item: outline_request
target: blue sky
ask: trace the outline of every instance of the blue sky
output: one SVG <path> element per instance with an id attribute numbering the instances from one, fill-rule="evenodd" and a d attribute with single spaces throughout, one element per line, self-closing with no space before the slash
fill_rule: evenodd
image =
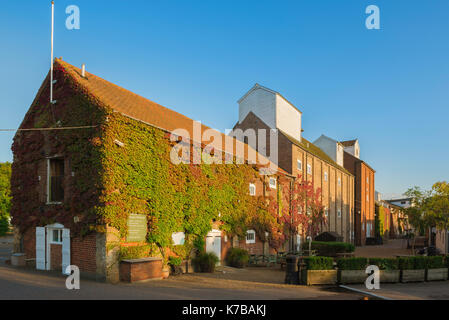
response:
<path id="1" fill-rule="evenodd" d="M 402 0 L 386 1 L 375 0 L 241 1 L 107 1 L 55 0 L 55 55 L 76 66 L 86 63 L 87 70 L 132 91 L 222 131 L 233 126 L 238 118 L 237 100 L 257 82 L 278 91 L 303 112 L 304 137 L 313 141 L 323 133 L 339 140 L 359 138 L 362 158 L 376 170 L 376 189 L 383 193 L 401 193 L 414 184 L 428 189 L 434 181 L 449 180 L 449 18 L 449 0 L 411 1 Z M 50 54 L 50 1 L 3 1 L 0 5 L 0 65 L 2 72 L 0 87 L 1 128 L 17 128 L 21 122 L 49 68 Z M 380 8 L 381 30 L 366 30 L 365 25 L 365 8 L 372 3 Z M 81 13 L 81 30 L 67 30 L 65 8 L 72 4 L 77 5 Z M 12 133 L 0 132 L 0 161 L 11 161 Z"/>

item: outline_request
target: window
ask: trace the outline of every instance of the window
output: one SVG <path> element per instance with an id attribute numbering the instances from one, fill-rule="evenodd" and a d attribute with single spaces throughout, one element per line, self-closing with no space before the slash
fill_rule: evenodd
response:
<path id="1" fill-rule="evenodd" d="M 302 171 L 302 161 L 301 160 L 297 160 L 297 169 Z"/>
<path id="2" fill-rule="evenodd" d="M 251 196 L 255 196 L 256 192 L 256 187 L 255 185 L 251 183 L 249 186 L 249 191 Z"/>
<path id="3" fill-rule="evenodd" d="M 366 178 L 366 183 L 369 184 L 369 177 Z"/>
<path id="4" fill-rule="evenodd" d="M 308 174 L 312 174 L 312 168 L 310 164 L 307 164 L 307 172 Z"/>
<path id="5" fill-rule="evenodd" d="M 369 202 L 369 194 L 367 194 L 366 197 L 366 201 Z"/>
<path id="6" fill-rule="evenodd" d="M 256 242 L 255 235 L 255 231 L 253 230 L 248 230 L 246 234 L 246 242 L 247 244 L 254 243 Z"/>
<path id="7" fill-rule="evenodd" d="M 176 233 L 172 233 L 172 238 L 174 246 L 175 245 L 184 245 L 185 241 L 185 233 L 183 232 L 174 232 Z"/>
<path id="8" fill-rule="evenodd" d="M 324 181 L 328 181 L 328 173 L 326 172 L 324 172 Z"/>
<path id="9" fill-rule="evenodd" d="M 52 236 L 52 241 L 50 242 L 55 243 L 62 243 L 62 229 L 55 229 L 54 231 L 53 229 Z"/>
<path id="10" fill-rule="evenodd" d="M 329 215 L 329 209 L 326 207 L 324 211 L 325 212 L 325 216 L 328 217 Z"/>
<path id="11" fill-rule="evenodd" d="M 338 209 L 337 214 L 338 218 L 341 218 L 341 209 Z"/>
<path id="12" fill-rule="evenodd" d="M 338 185 L 341 186 L 341 178 L 338 178 Z"/>
<path id="13" fill-rule="evenodd" d="M 48 175 L 47 202 L 52 203 L 58 203 L 64 201 L 64 159 L 48 159 Z"/>
<path id="14" fill-rule="evenodd" d="M 270 188 L 275 189 L 276 189 L 276 179 L 274 178 L 270 178 L 269 180 L 269 184 Z"/>

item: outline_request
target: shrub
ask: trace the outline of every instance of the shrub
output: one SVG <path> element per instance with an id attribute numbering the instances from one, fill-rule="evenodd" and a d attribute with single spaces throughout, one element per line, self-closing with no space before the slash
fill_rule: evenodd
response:
<path id="1" fill-rule="evenodd" d="M 9 230 L 9 220 L 7 216 L 5 215 L 0 215 L 0 236 L 2 236 L 6 234 Z"/>
<path id="2" fill-rule="evenodd" d="M 218 257 L 213 253 L 208 253 L 202 252 L 196 257 L 192 260 L 192 261 L 195 266 L 199 271 L 200 272 L 208 272 L 213 273 L 215 270 L 216 263 L 219 261 Z"/>
<path id="3" fill-rule="evenodd" d="M 413 257 L 414 261 L 414 269 L 426 269 L 427 263 L 427 261 L 428 257 L 424 256 L 415 256 L 417 257 Z"/>
<path id="4" fill-rule="evenodd" d="M 233 267 L 242 268 L 247 266 L 249 261 L 249 255 L 247 251 L 243 249 L 237 248 L 232 248 L 228 251 L 226 259 L 227 264 Z"/>
<path id="5" fill-rule="evenodd" d="M 401 257 L 397 260 L 399 261 L 399 266 L 401 270 L 412 270 L 425 269 L 426 267 L 426 261 L 427 257 L 423 256 L 417 256 L 413 257 Z"/>
<path id="6" fill-rule="evenodd" d="M 398 259 L 394 258 L 369 258 L 369 264 L 378 266 L 380 270 L 398 270 L 399 268 L 399 263 Z"/>
<path id="7" fill-rule="evenodd" d="M 443 256 L 431 256 L 426 258 L 426 265 L 427 269 L 430 269 L 445 268 L 446 266 Z"/>
<path id="8" fill-rule="evenodd" d="M 359 257 L 351 257 L 347 258 L 338 258 L 337 263 L 338 269 L 343 270 L 365 270 L 368 263 L 368 259 L 367 258 Z"/>
<path id="9" fill-rule="evenodd" d="M 120 260 L 138 259 L 141 258 L 148 257 L 149 255 L 150 249 L 150 245 L 141 245 L 137 246 L 124 246 L 120 247 Z"/>
<path id="10" fill-rule="evenodd" d="M 169 260 L 168 264 L 172 266 L 180 266 L 182 263 L 182 258 L 178 257 L 175 257 L 171 256 L 170 258 L 169 256 Z"/>
<path id="11" fill-rule="evenodd" d="M 303 263 L 304 261 L 307 270 L 332 270 L 333 268 L 333 259 L 329 257 L 317 256 L 309 256 L 311 257 L 307 257 L 303 258 Z"/>
<path id="12" fill-rule="evenodd" d="M 311 246 L 312 250 L 317 250 L 319 255 L 322 256 L 335 257 L 337 253 L 346 253 L 353 252 L 355 251 L 355 247 L 354 245 L 350 243 L 340 242 L 328 242 L 316 241 L 312 241 Z M 303 249 L 308 249 L 308 242 L 304 242 L 306 243 L 303 243 Z"/>

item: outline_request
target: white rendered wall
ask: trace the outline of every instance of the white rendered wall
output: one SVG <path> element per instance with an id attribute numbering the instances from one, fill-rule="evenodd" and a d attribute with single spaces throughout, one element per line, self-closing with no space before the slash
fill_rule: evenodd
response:
<path id="1" fill-rule="evenodd" d="M 276 102 L 276 127 L 282 131 L 283 131 L 297 140 L 301 142 L 301 113 L 294 107 L 284 99 L 281 96 L 277 95 Z"/>
<path id="2" fill-rule="evenodd" d="M 276 128 L 276 94 L 270 92 L 260 88 L 254 90 L 250 93 L 243 99 L 239 103 L 239 123 L 241 123 L 246 117 L 251 110 L 257 117 L 258 117 L 266 124 L 271 128 Z"/>

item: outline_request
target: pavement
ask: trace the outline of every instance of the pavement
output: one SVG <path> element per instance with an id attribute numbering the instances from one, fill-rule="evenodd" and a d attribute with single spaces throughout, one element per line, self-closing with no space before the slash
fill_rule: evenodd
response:
<path id="1" fill-rule="evenodd" d="M 53 272 L 27 269 L 0 264 L 0 300 L 29 300 L 75 300 L 79 299 L 96 300 L 113 300 L 117 299 L 134 300 L 143 300 L 147 299 L 156 300 L 164 299 L 171 300 L 246 300 L 342 300 L 360 300 L 362 295 L 349 292 L 340 292 L 334 288 L 298 286 L 294 285 L 267 284 L 244 281 L 217 279 L 202 276 L 202 274 L 191 274 L 172 277 L 164 280 L 155 280 L 130 284 L 126 283 L 113 284 L 96 282 L 89 280 L 81 280 L 79 290 L 68 290 L 65 286 L 66 277 Z"/>
<path id="2" fill-rule="evenodd" d="M 411 250 L 406 248 L 406 240 L 400 239 L 392 239 L 387 241 L 384 245 L 372 245 L 368 246 L 356 247 L 354 254 L 358 257 L 364 257 L 371 258 L 369 257 L 389 258 L 393 258 L 399 255 L 408 255 L 412 254 Z"/>

